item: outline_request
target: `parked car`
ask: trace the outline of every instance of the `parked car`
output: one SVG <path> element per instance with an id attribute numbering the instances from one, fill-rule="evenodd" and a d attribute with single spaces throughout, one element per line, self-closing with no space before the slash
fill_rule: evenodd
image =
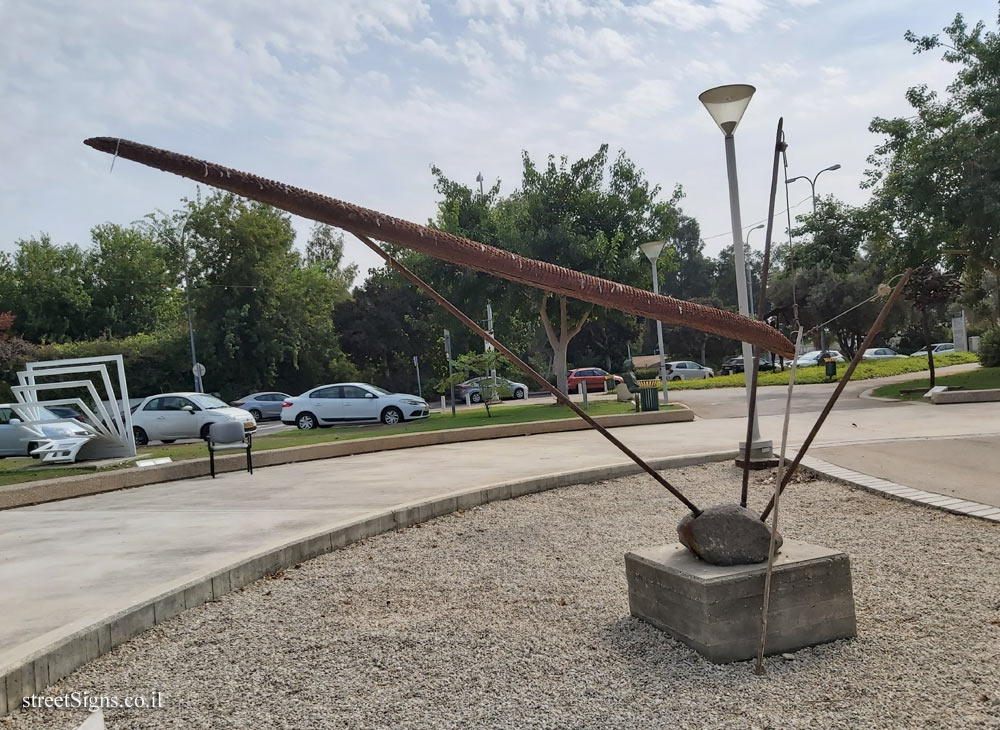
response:
<path id="1" fill-rule="evenodd" d="M 485 382 L 487 390 L 493 387 L 492 378 L 487 376 L 467 380 L 455 386 L 455 398 L 459 401 L 465 400 L 467 394 L 471 402 L 480 403 L 483 399 L 481 383 Z M 528 388 L 526 384 L 511 381 L 501 377 L 497 377 L 499 394 L 500 399 L 523 399 L 527 398 Z"/>
<path id="2" fill-rule="evenodd" d="M 280 419 L 283 403 L 292 396 L 281 392 L 260 392 L 254 393 L 232 402 L 231 405 L 249 412 L 257 422 L 267 419 Z"/>
<path id="3" fill-rule="evenodd" d="M 822 364 L 823 361 L 821 357 L 825 351 L 812 351 L 803 354 L 797 358 L 796 363 L 797 367 L 804 367 Z M 846 361 L 844 357 L 836 350 L 826 350 L 826 357 L 832 357 L 837 363 L 842 363 Z"/>
<path id="4" fill-rule="evenodd" d="M 46 439 L 60 439 L 89 434 L 70 423 L 61 422 L 43 423 L 29 428 L 21 424 L 21 419 L 9 408 L 0 406 L 0 458 L 11 457 L 26 457 L 39 446 L 40 437 L 34 430 L 39 428 Z M 49 409 L 42 407 L 42 420 L 50 420 L 57 421 L 63 417 Z"/>
<path id="5" fill-rule="evenodd" d="M 906 356 L 900 354 L 889 348 L 883 347 L 878 348 L 871 348 L 864 351 L 862 360 L 879 360 L 901 358 L 905 358 Z"/>
<path id="6" fill-rule="evenodd" d="M 720 368 L 720 375 L 724 375 L 735 374 L 744 372 L 744 360 L 742 356 L 729 358 L 725 361 Z M 774 363 L 761 357 L 759 360 L 758 371 L 770 371 L 776 368 Z"/>
<path id="7" fill-rule="evenodd" d="M 940 354 L 949 354 L 955 352 L 954 343 L 933 343 L 931 346 L 931 353 L 933 357 Z M 927 346 L 915 352 L 911 353 L 910 357 L 927 357 Z"/>
<path id="8" fill-rule="evenodd" d="M 714 377 L 714 371 L 711 369 L 692 361 L 672 361 L 665 364 L 668 379 L 672 381 L 676 381 L 692 379 L 705 379 Z"/>
<path id="9" fill-rule="evenodd" d="M 154 440 L 171 443 L 179 439 L 199 438 L 207 440 L 210 425 L 217 422 L 234 421 L 241 423 L 245 431 L 251 433 L 256 431 L 257 425 L 252 415 L 244 410 L 230 406 L 214 396 L 190 392 L 180 392 L 155 395 L 145 398 L 132 413 L 133 430 L 137 446 L 143 446 Z"/>
<path id="10" fill-rule="evenodd" d="M 575 391 L 580 383 L 585 383 L 587 392 L 595 390 L 603 392 L 606 388 L 605 382 L 607 377 L 613 377 L 616 384 L 624 382 L 620 376 L 615 375 L 613 376 L 603 369 L 597 368 L 578 368 L 571 371 L 568 376 L 568 390 Z"/>
<path id="11" fill-rule="evenodd" d="M 427 418 L 429 414 L 428 404 L 420 397 L 409 394 L 392 393 L 371 384 L 354 382 L 319 386 L 299 396 L 287 399 L 283 404 L 281 419 L 286 425 L 295 425 L 304 430 L 341 424 L 379 422 L 391 425 L 406 421 Z"/>
<path id="12" fill-rule="evenodd" d="M 82 422 L 86 422 L 87 418 L 73 408 L 66 406 L 46 406 L 47 410 L 60 418 L 64 418 L 76 420 Z"/>

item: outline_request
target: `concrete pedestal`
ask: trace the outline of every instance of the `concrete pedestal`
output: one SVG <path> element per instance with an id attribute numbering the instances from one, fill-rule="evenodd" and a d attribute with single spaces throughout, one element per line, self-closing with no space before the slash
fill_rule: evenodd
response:
<path id="1" fill-rule="evenodd" d="M 773 443 L 769 440 L 751 441 L 750 460 L 750 469 L 759 470 L 776 467 L 778 463 L 778 459 L 773 455 Z M 739 452 L 734 464 L 738 467 L 742 469 L 744 464 L 744 456 L 746 452 L 746 441 L 741 441 L 738 446 Z"/>
<path id="2" fill-rule="evenodd" d="M 725 663 L 755 658 L 759 647 L 766 563 L 732 566 L 714 566 L 699 559 L 679 543 L 627 552 L 625 558 L 631 614 L 653 625 L 691 647 L 714 663 Z M 776 559 L 772 580 L 766 648 L 768 654 L 782 653 L 857 635 L 849 558 L 843 552 L 787 539 Z"/>

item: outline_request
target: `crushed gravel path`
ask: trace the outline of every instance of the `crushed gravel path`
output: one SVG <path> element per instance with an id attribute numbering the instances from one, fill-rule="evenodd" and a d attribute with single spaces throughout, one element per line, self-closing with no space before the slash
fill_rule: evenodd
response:
<path id="1" fill-rule="evenodd" d="M 492 504 L 356 544 L 182 614 L 83 667 L 47 691 L 48 696 L 77 691 L 120 696 L 162 691 L 164 710 L 109 710 L 108 728 L 261 728 L 615 728 L 887 728 L 1000 728 L 1000 528 L 982 521 L 890 501 L 824 481 L 805 481 L 789 488 L 782 512 L 784 535 L 845 550 L 852 559 L 859 637 L 767 660 L 767 677 L 755 677 L 750 661 L 717 667 L 655 629 L 629 616 L 623 562 L 627 549 L 675 540 L 673 530 L 683 511 L 649 478 L 631 477 Z M 667 475 L 701 505 L 730 501 L 738 489 L 739 472 L 727 464 L 679 469 Z M 1 730 L 70 729 L 86 718 L 81 710 L 18 710 L 0 722 Z M 757 474 L 752 503 L 763 504 L 770 488 Z"/>

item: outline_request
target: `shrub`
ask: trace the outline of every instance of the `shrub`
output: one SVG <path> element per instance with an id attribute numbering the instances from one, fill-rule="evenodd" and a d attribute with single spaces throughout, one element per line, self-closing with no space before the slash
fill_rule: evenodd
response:
<path id="1" fill-rule="evenodd" d="M 995 326 L 986 332 L 981 336 L 979 352 L 978 353 L 981 364 L 985 367 L 995 367 L 1000 366 L 1000 326 Z"/>

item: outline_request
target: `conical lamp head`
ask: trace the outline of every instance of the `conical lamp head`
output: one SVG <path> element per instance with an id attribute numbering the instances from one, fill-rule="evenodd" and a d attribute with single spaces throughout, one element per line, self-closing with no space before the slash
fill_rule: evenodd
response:
<path id="1" fill-rule="evenodd" d="M 650 241 L 639 245 L 639 247 L 649 260 L 651 262 L 656 261 L 667 241 Z"/>
<path id="2" fill-rule="evenodd" d="M 717 87 L 706 91 L 699 95 L 699 99 L 704 105 L 724 134 L 729 135 L 733 134 L 743 115 L 755 91 L 755 87 L 743 84 L 736 84 Z"/>

